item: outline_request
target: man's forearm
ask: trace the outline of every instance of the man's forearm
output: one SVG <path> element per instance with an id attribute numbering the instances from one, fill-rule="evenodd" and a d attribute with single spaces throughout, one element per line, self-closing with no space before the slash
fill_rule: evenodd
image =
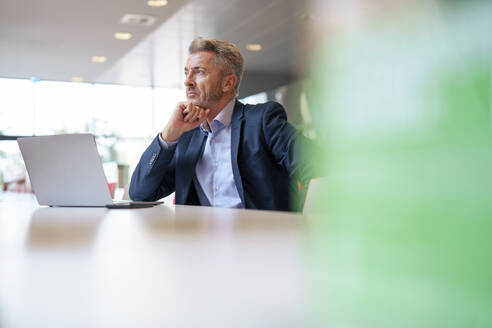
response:
<path id="1" fill-rule="evenodd" d="M 174 159 L 175 147 L 170 149 L 164 149 L 161 145 L 158 137 L 156 137 L 151 144 L 143 154 L 135 170 L 132 175 L 129 193 L 132 200 L 154 201 L 166 196 L 174 191 L 175 187 L 174 180 L 174 171 L 175 173 Z"/>

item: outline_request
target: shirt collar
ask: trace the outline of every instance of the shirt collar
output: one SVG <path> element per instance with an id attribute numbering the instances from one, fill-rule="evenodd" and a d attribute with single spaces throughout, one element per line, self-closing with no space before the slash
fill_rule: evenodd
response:
<path id="1" fill-rule="evenodd" d="M 222 126 L 228 127 L 231 123 L 235 102 L 235 98 L 232 98 L 214 119 L 209 128 L 208 122 L 204 121 L 200 126 L 200 129 L 206 134 L 211 131 L 212 133 L 218 130 L 219 127 Z"/>

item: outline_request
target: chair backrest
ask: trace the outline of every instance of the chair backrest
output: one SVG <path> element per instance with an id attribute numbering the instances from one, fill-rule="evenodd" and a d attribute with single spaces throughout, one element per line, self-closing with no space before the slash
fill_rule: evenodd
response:
<path id="1" fill-rule="evenodd" d="M 307 189 L 306 196 L 304 202 L 303 210 L 303 214 L 308 214 L 313 213 L 319 210 L 319 206 L 324 200 L 322 195 L 326 195 L 328 184 L 329 182 L 328 177 L 320 177 L 316 178 L 312 178 L 310 182 Z"/>

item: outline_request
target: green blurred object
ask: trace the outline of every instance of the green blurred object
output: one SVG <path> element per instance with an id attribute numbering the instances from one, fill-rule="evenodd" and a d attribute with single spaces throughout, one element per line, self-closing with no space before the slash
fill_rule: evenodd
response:
<path id="1" fill-rule="evenodd" d="M 315 63 L 318 90 L 316 130 L 326 148 L 320 159 L 328 162 L 330 185 L 319 200 L 317 213 L 310 218 L 309 237 L 311 291 L 314 309 L 324 327 L 492 327 L 492 189 L 491 58 L 492 4 L 480 1 L 440 3 L 434 1 L 396 12 L 388 11 L 374 19 L 361 19 L 359 26 L 345 33 L 331 33 L 326 26 L 324 44 Z"/>

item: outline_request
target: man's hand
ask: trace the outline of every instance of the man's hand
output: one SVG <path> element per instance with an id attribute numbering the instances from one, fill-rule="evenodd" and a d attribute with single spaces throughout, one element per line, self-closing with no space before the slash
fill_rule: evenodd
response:
<path id="1" fill-rule="evenodd" d="M 210 109 L 205 109 L 201 107 L 193 105 L 191 102 L 181 102 L 177 104 L 177 105 L 169 121 L 166 126 L 161 133 L 162 139 L 167 142 L 176 141 L 184 133 L 199 126 L 207 117 L 210 112 Z"/>

